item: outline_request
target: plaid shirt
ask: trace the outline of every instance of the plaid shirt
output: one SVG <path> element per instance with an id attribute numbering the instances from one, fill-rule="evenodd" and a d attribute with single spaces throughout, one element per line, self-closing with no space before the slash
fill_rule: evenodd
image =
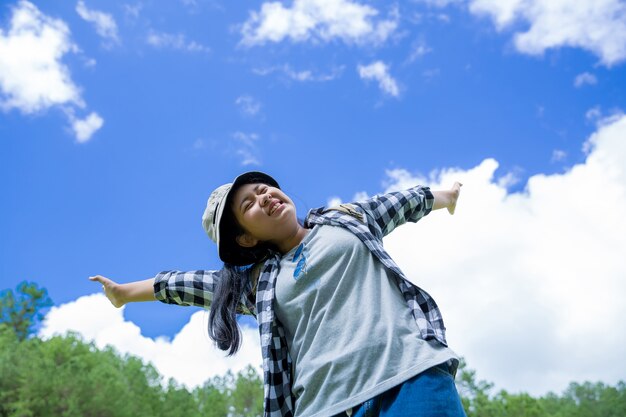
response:
<path id="1" fill-rule="evenodd" d="M 334 209 L 321 208 L 310 210 L 305 221 L 305 227 L 311 228 L 315 225 L 332 225 L 346 228 L 356 235 L 386 267 L 396 275 L 399 287 L 420 330 L 422 339 L 435 339 L 447 346 L 444 325 L 440 311 L 432 298 L 424 291 L 410 282 L 384 249 L 382 243 L 382 238 L 400 225 L 408 221 L 416 222 L 431 211 L 434 198 L 428 187 L 417 186 L 410 189 L 376 196 L 365 201 L 342 205 Z M 276 317 L 273 306 L 276 279 L 278 274 L 281 256 L 276 252 L 258 268 L 247 269 L 248 279 L 239 308 L 240 312 L 256 316 L 260 332 L 264 374 L 264 399 L 265 417 L 293 417 L 294 399 L 291 390 L 291 361 L 284 329 Z M 156 298 L 162 302 L 183 305 L 193 305 L 209 308 L 215 283 L 220 277 L 221 271 L 193 271 L 189 272 L 168 271 L 157 274 L 154 286 Z M 255 298 L 251 273 L 259 273 Z"/>

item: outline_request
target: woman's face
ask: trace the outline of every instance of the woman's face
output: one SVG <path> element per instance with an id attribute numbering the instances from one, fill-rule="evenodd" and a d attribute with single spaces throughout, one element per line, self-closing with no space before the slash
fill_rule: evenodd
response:
<path id="1" fill-rule="evenodd" d="M 239 244 L 248 247 L 256 245 L 259 241 L 270 242 L 278 245 L 292 233 L 294 228 L 298 226 L 295 207 L 291 199 L 279 189 L 262 183 L 256 184 L 246 184 L 238 188 L 233 196 L 231 208 L 234 212 L 236 219 L 246 232 L 247 237 L 238 238 Z"/>

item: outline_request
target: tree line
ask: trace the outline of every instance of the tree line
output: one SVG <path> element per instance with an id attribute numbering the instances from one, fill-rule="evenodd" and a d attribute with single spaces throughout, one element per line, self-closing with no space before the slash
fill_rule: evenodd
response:
<path id="1" fill-rule="evenodd" d="M 235 375 L 231 372 L 207 380 L 203 385 L 193 389 L 188 389 L 172 380 L 164 381 L 154 367 L 131 355 L 122 355 L 110 347 L 101 350 L 74 333 L 42 340 L 35 336 L 32 329 L 43 316 L 42 311 L 52 304 L 45 290 L 32 283 L 24 282 L 17 286 L 17 291 L 7 290 L 0 292 L 0 417 L 144 417 L 156 417 L 246 417 L 263 416 L 263 383 L 256 369 L 251 366 Z M 468 417 L 626 417 L 626 385 L 622 380 L 615 387 L 598 382 L 571 383 L 561 395 L 550 393 L 540 397 L 534 397 L 524 393 L 509 393 L 504 390 L 493 393 L 493 384 L 476 378 L 476 372 L 462 362 L 455 379 Z"/>

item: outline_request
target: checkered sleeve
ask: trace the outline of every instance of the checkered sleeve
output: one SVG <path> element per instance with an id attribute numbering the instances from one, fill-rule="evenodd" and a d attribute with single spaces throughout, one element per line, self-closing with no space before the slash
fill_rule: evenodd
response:
<path id="1" fill-rule="evenodd" d="M 408 221 L 415 222 L 431 212 L 434 201 L 434 198 L 429 187 L 423 186 L 416 186 L 406 190 L 392 192 L 375 196 L 367 200 L 353 203 L 363 209 L 368 218 L 368 224 L 373 234 L 380 239 L 388 234 L 397 227 Z"/>
<path id="2" fill-rule="evenodd" d="M 185 306 L 197 306 L 205 308 L 209 308 L 211 303 L 216 282 L 219 279 L 220 271 L 195 270 L 186 272 L 176 271 L 163 271 L 156 275 L 154 285 L 154 291 L 156 299 L 168 304 L 175 304 Z"/>
<path id="3" fill-rule="evenodd" d="M 213 271 L 209 270 L 197 270 L 188 272 L 174 271 L 163 271 L 156 275 L 154 283 L 154 293 L 157 300 L 169 304 L 174 304 L 184 306 L 196 306 L 209 309 L 211 304 L 216 284 L 221 276 L 222 270 Z M 244 286 L 244 292 L 237 312 L 244 314 L 255 314 L 254 297 L 252 291 L 250 280 L 246 278 L 246 283 Z"/>

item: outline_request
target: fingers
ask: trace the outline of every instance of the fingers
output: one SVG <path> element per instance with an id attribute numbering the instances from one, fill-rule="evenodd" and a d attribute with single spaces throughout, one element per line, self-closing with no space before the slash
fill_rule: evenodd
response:
<path id="1" fill-rule="evenodd" d="M 102 283 L 102 279 L 103 277 L 99 275 L 95 275 L 97 276 L 91 276 L 90 275 L 89 280 L 94 281 L 96 281 Z"/>
<path id="2" fill-rule="evenodd" d="M 93 276 L 89 277 L 89 280 L 96 282 L 97 282 L 103 285 L 103 290 L 105 285 L 111 281 L 109 279 L 100 275 L 95 275 L 97 276 Z"/>

